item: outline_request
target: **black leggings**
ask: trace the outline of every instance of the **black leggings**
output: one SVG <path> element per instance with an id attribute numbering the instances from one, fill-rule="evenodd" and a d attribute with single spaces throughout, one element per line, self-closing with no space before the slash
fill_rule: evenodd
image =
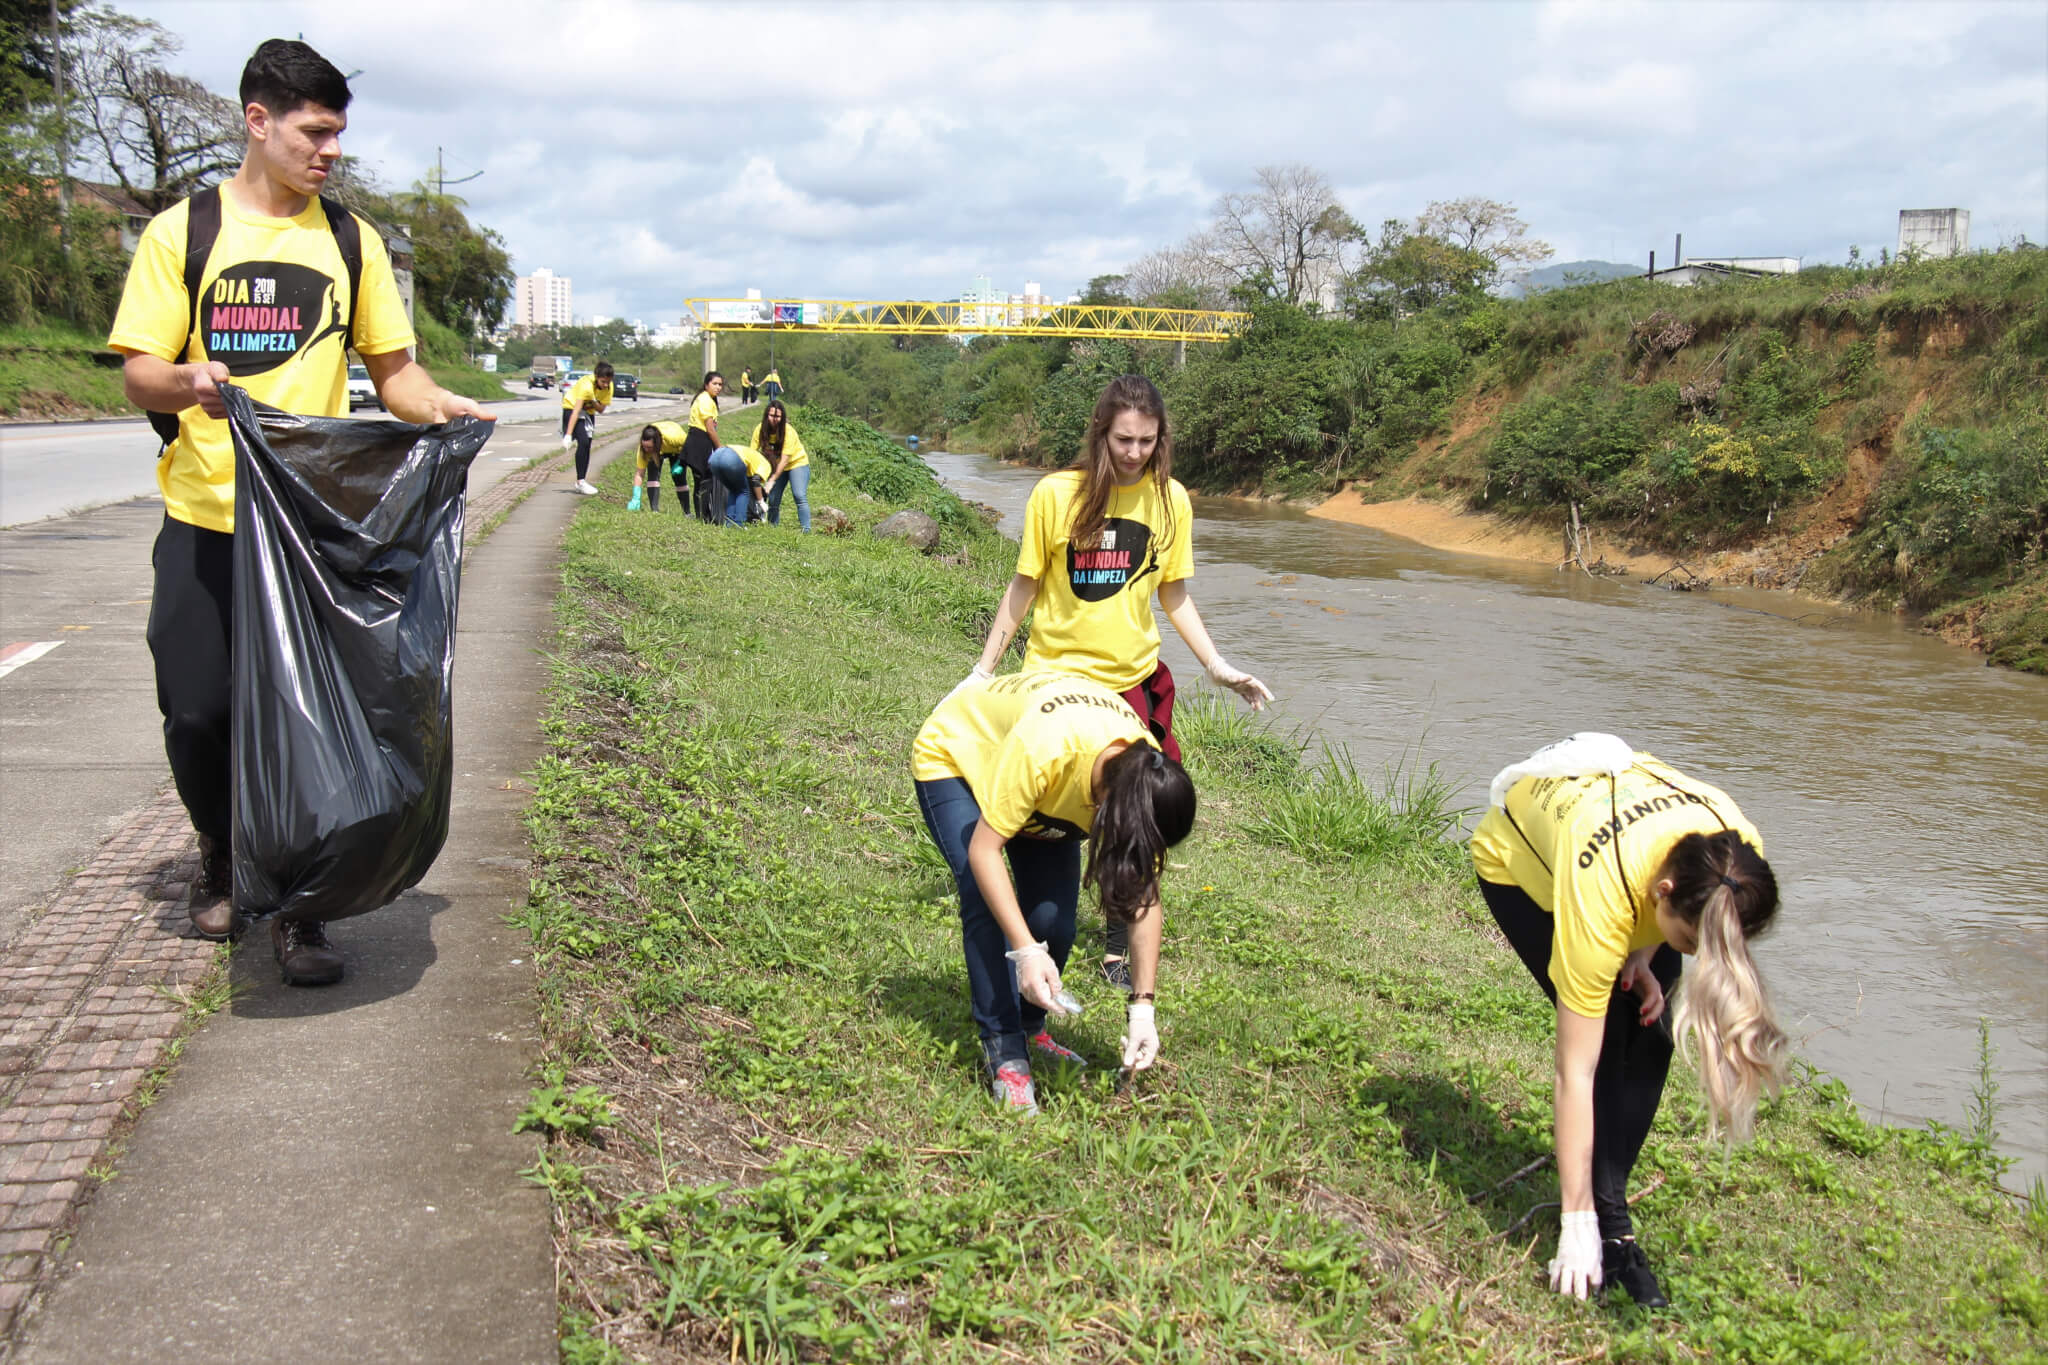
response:
<path id="1" fill-rule="evenodd" d="M 1605 1240 L 1633 1235 L 1626 1191 L 1632 1169 L 1653 1124 L 1674 1049 L 1669 1032 L 1669 1012 L 1656 1024 L 1646 1027 L 1639 1023 L 1637 996 L 1616 990 L 1610 1000 L 1599 1061 L 1594 1075 L 1592 1181 L 1600 1234 Z M 1519 887 L 1480 880 L 1480 889 L 1500 929 L 1554 1005 L 1557 991 L 1548 974 L 1556 920 Z M 1655 953 L 1649 966 L 1669 998 L 1683 969 L 1681 956 L 1666 944 Z"/>
<path id="2" fill-rule="evenodd" d="M 145 637 L 155 662 L 158 703 L 163 716 L 166 753 L 178 791 L 196 830 L 225 848 L 232 842 L 231 754 L 233 535 L 198 527 L 166 516 L 153 550 L 154 589 Z"/>
<path id="3" fill-rule="evenodd" d="M 714 510 L 714 480 L 710 475 L 709 458 L 717 447 L 707 432 L 700 428 L 692 427 L 688 431 L 681 454 L 681 460 L 690 473 L 696 513 L 700 520 L 714 522 L 720 518 Z M 686 502 L 685 511 L 691 510 Z"/>
<path id="4" fill-rule="evenodd" d="M 577 423 L 574 452 L 576 477 L 579 482 L 586 480 L 590 464 L 593 421 L 586 419 Z M 577 415 L 574 409 L 566 408 L 562 410 L 562 434 L 567 435 L 570 431 L 572 418 Z"/>

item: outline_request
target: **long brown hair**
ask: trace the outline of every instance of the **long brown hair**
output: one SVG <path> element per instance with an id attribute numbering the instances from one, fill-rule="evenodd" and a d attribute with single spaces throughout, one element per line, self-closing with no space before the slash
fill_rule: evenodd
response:
<path id="1" fill-rule="evenodd" d="M 1136 742 L 1104 764 L 1101 794 L 1092 825 L 1083 884 L 1094 888 L 1107 919 L 1124 924 L 1139 918 L 1156 899 L 1168 849 L 1182 841 L 1191 830 L 1197 807 L 1196 789 L 1182 765 L 1151 745 Z"/>
<path id="2" fill-rule="evenodd" d="M 1661 873 L 1674 881 L 1668 899 L 1673 913 L 1698 928 L 1696 966 L 1680 993 L 1673 1034 L 1689 1059 L 1697 1048 L 1696 1063 L 1709 1105 L 1711 1127 L 1739 1140 L 1749 1136 L 1761 1094 L 1779 1092 L 1786 1067 L 1788 1040 L 1778 1025 L 1749 949 L 1749 941 L 1771 925 L 1779 905 L 1778 887 L 1768 862 L 1733 830 L 1711 834 L 1689 833 L 1675 845 Z"/>
<path id="3" fill-rule="evenodd" d="M 786 409 L 779 399 L 771 399 L 764 408 L 762 418 L 757 431 L 755 447 L 772 464 L 782 456 L 788 425 Z M 767 419 L 770 413 L 782 413 L 782 421 L 771 426 Z"/>
<path id="4" fill-rule="evenodd" d="M 1082 472 L 1081 493 L 1068 534 L 1072 549 L 1095 549 L 1104 529 L 1107 505 L 1117 482 L 1109 451 L 1109 429 L 1119 415 L 1129 410 L 1158 421 L 1158 437 L 1150 463 L 1151 476 L 1164 507 L 1167 524 L 1161 528 L 1160 544 L 1170 540 L 1174 531 L 1169 490 L 1173 448 L 1164 399 L 1154 384 L 1142 375 L 1126 374 L 1115 379 L 1104 389 L 1093 410 L 1083 448 L 1069 468 Z"/>

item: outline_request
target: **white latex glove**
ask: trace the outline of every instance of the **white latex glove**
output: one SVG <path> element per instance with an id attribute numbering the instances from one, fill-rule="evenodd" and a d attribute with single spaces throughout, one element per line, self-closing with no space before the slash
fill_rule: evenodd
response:
<path id="1" fill-rule="evenodd" d="M 955 694 L 965 689 L 982 685 L 992 680 L 994 674 L 977 662 L 968 676 L 955 685 L 946 695 L 941 704 L 946 700 L 950 700 Z"/>
<path id="2" fill-rule="evenodd" d="M 570 430 L 563 435 L 561 443 L 562 447 L 565 451 L 573 449 L 575 442 L 575 425 L 572 423 Z"/>
<path id="3" fill-rule="evenodd" d="M 1048 947 L 1043 941 L 1022 949 L 1007 950 L 1006 956 L 1015 966 L 1020 996 L 1040 1008 L 1062 1013 L 1054 998 L 1061 989 L 1060 974 L 1050 955 Z"/>
<path id="4" fill-rule="evenodd" d="M 1122 1065 L 1135 1071 L 1147 1069 L 1155 1062 L 1159 1049 L 1159 1037 L 1156 1029 L 1154 1004 L 1147 1002 L 1138 1002 L 1129 1005 L 1126 1036 L 1120 1039 L 1122 1046 Z M 1597 1259 L 1598 1250 L 1596 1236 L 1595 1249 Z"/>
<path id="5" fill-rule="evenodd" d="M 1586 1210 L 1562 1213 L 1560 1236 L 1556 1256 L 1548 1263 L 1549 1281 L 1553 1290 L 1583 1300 L 1602 1283 L 1602 1254 L 1596 1211 Z"/>
<path id="6" fill-rule="evenodd" d="M 1256 710 L 1262 710 L 1264 705 L 1275 698 L 1263 682 L 1249 674 L 1235 668 L 1219 653 L 1212 658 L 1205 670 L 1209 679 L 1217 685 L 1234 691 Z"/>

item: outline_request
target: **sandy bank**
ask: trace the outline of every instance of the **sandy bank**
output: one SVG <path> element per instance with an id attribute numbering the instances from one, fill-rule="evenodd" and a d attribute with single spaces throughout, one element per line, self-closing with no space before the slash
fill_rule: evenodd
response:
<path id="1" fill-rule="evenodd" d="M 1415 496 L 1384 502 L 1365 502 L 1355 490 L 1345 489 L 1309 511 L 1311 516 L 1389 533 L 1436 549 L 1534 563 L 1558 564 L 1565 556 L 1562 533 L 1533 519 L 1509 519 Z M 1605 540 L 1596 529 L 1591 532 L 1592 558 L 1634 575 L 1651 576 L 1670 568 L 1675 560 L 1666 554 L 1636 554 Z M 1690 563 L 1697 572 L 1719 576 L 1721 554 Z"/>

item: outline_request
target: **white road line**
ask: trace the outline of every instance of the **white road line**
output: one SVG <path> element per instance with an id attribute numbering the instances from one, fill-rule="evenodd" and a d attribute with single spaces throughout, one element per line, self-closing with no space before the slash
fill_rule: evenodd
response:
<path id="1" fill-rule="evenodd" d="M 44 656 L 58 647 L 63 641 L 47 641 L 43 642 L 21 642 L 0 647 L 0 678 L 3 678 L 16 669 Z"/>

